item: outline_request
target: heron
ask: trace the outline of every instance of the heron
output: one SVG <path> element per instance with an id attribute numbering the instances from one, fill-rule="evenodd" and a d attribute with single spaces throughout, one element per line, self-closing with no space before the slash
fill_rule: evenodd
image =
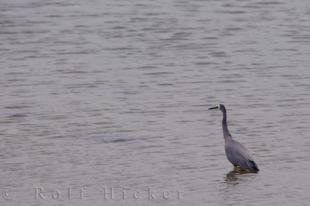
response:
<path id="1" fill-rule="evenodd" d="M 227 115 L 225 106 L 223 104 L 219 104 L 214 107 L 209 108 L 209 110 L 217 109 L 221 111 L 222 111 L 223 115 L 222 124 L 223 134 L 225 141 L 225 151 L 227 159 L 234 165 L 235 169 L 240 168 L 241 170 L 245 170 L 251 172 L 257 173 L 259 170 L 257 165 L 253 159 L 250 155 L 248 151 L 242 144 L 237 141 L 233 139 L 228 129 L 227 122 Z"/>

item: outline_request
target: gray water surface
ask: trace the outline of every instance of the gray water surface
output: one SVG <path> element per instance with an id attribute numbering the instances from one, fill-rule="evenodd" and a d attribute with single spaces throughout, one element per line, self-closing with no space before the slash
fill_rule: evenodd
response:
<path id="1" fill-rule="evenodd" d="M 146 1 L 105 0 L 75 1 L 12 0 L 0 2 L 0 200 L 1 205 L 182 205 L 245 205 L 249 206 L 274 205 L 288 206 L 309 204 L 310 198 L 310 126 L 310 1 L 259 0 L 243 1 L 160 0 Z M 229 127 L 234 138 L 244 144 L 251 152 L 261 171 L 257 174 L 234 175 L 230 173 L 232 166 L 226 159 L 221 128 L 221 113 L 217 111 L 207 111 L 208 107 L 223 102 L 228 108 Z"/>

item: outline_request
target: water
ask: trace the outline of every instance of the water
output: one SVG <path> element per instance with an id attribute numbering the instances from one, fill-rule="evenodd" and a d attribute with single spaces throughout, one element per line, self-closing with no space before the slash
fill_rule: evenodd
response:
<path id="1" fill-rule="evenodd" d="M 17 0 L 0 2 L 0 115 L 0 195 L 0 205 L 199 205 L 308 205 L 310 198 L 309 188 L 310 150 L 309 130 L 310 114 L 310 5 L 308 1 L 261 0 L 243 1 L 162 1 L 106 1 L 62 1 Z M 217 111 L 208 111 L 206 107 L 223 102 L 228 108 L 229 127 L 234 138 L 244 144 L 250 150 L 261 170 L 258 174 L 235 175 L 230 173 L 232 166 L 225 158 L 221 128 L 221 113 Z"/>

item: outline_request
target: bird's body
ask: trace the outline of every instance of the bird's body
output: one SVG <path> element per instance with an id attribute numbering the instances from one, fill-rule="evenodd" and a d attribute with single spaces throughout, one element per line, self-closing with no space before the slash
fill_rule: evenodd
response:
<path id="1" fill-rule="evenodd" d="M 228 144 L 228 142 L 225 143 L 225 151 L 227 158 L 234 166 L 238 166 L 242 168 L 252 170 L 250 171 L 256 172 L 259 170 L 256 164 L 253 159 L 249 154 L 249 153 L 245 147 L 240 143 L 236 141 L 231 139 Z"/>
<path id="2" fill-rule="evenodd" d="M 220 104 L 220 105 L 210 108 L 211 109 L 218 109 L 222 111 L 223 113 L 223 118 L 222 123 L 223 133 L 225 141 L 225 151 L 227 158 L 235 167 L 239 167 L 243 169 L 248 170 L 252 172 L 258 172 L 259 170 L 256 164 L 253 159 L 250 155 L 248 151 L 242 144 L 237 141 L 233 140 L 231 135 L 228 129 L 227 122 L 227 117 L 226 110 L 224 105 Z"/>

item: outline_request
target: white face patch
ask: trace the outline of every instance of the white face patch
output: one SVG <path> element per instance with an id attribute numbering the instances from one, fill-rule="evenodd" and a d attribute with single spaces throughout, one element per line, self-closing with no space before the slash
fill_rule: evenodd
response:
<path id="1" fill-rule="evenodd" d="M 220 111 L 220 104 L 217 105 L 217 106 Z"/>

